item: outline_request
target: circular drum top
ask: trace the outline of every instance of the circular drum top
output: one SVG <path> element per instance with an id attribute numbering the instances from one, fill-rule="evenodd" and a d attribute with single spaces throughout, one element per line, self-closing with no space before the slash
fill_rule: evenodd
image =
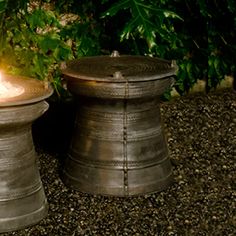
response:
<path id="1" fill-rule="evenodd" d="M 109 82 L 115 82 L 138 81 L 144 81 L 160 79 L 168 77 L 175 75 L 177 70 L 177 66 L 171 61 L 145 56 L 137 56 L 126 55 L 122 56 L 102 56 L 86 57 L 76 60 L 70 61 L 67 65 L 66 69 L 62 70 L 65 77 L 71 79 L 76 79 L 91 80 Z"/>
<path id="2" fill-rule="evenodd" d="M 21 76 L 17 76 L 9 75 L 4 74 L 0 82 L 3 81 L 7 83 L 12 85 L 12 87 L 20 88 L 23 92 L 18 95 L 14 96 L 8 96 L 5 99 L 2 95 L 0 98 L 0 107 L 12 106 L 28 104 L 37 102 L 45 99 L 52 95 L 53 91 L 52 87 L 44 82 L 36 79 Z"/>

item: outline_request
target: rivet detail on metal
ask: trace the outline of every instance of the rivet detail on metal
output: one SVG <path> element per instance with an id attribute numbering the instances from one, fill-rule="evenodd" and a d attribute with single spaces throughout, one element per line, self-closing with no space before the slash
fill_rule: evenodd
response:
<path id="1" fill-rule="evenodd" d="M 127 115 L 127 100 L 124 100 L 124 104 L 123 123 L 123 153 L 124 157 L 123 161 L 124 161 L 123 165 L 124 177 L 124 191 L 125 195 L 128 195 L 129 193 L 128 184 L 129 186 L 128 179 L 128 165 L 127 148 L 127 141 L 128 135 L 127 128 L 128 124 Z M 125 88 L 125 97 L 128 97 L 129 93 L 129 85 L 128 81 L 126 81 Z"/>

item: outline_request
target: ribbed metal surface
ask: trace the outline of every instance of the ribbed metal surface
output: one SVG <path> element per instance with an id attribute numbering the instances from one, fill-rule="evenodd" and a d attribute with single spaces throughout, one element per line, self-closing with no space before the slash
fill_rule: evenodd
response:
<path id="1" fill-rule="evenodd" d="M 31 123 L 48 109 L 48 104 L 45 102 L 39 102 L 35 104 L 21 106 L 1 108 L 0 111 L 0 214 L 0 232 L 4 232 L 19 229 L 38 222 L 47 214 L 47 202 L 44 193 L 37 166 L 36 154 L 34 148 L 31 131 Z"/>
<path id="2" fill-rule="evenodd" d="M 47 203 L 39 173 L 37 159 L 32 138 L 31 129 L 32 122 L 43 114 L 48 108 L 48 104 L 42 100 L 48 97 L 52 94 L 52 87 L 44 87 L 42 82 L 35 80 L 21 77 L 7 76 L 5 74 L 4 79 L 16 85 L 24 87 L 24 93 L 19 96 L 5 99 L 1 97 L 0 104 L 0 233 L 20 229 L 36 223 L 46 216 L 48 210 Z"/>
<path id="3" fill-rule="evenodd" d="M 64 72 L 69 90 L 76 95 L 78 102 L 75 129 L 62 177 L 64 182 L 71 187 L 87 193 L 121 196 L 125 196 L 149 193 L 162 190 L 170 184 L 172 179 L 172 168 L 170 162 L 166 143 L 161 124 L 159 104 L 159 96 L 173 83 L 176 67 L 169 62 L 152 58 L 150 67 L 150 58 L 126 56 L 116 58 L 102 57 L 98 57 L 79 60 L 77 64 L 73 61 Z M 107 77 L 112 72 L 115 78 Z"/>

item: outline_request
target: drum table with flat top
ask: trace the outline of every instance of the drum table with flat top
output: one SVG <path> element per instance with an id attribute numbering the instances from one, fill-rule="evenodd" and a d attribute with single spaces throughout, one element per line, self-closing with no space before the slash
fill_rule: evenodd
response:
<path id="1" fill-rule="evenodd" d="M 144 194 L 164 190 L 172 181 L 172 168 L 169 157 L 167 145 L 161 123 L 160 106 L 160 96 L 173 84 L 177 66 L 170 61 L 142 56 L 120 56 L 116 51 L 110 56 L 103 56 L 87 57 L 69 62 L 63 72 L 67 85 L 68 90 L 74 95 L 77 101 L 77 114 L 74 131 L 70 147 L 63 171 L 62 178 L 65 184 L 73 188 L 86 193 L 120 196 L 126 196 Z"/>
<path id="2" fill-rule="evenodd" d="M 32 136 L 32 130 L 31 126 L 34 121 L 41 116 L 48 109 L 48 105 L 44 100 L 52 94 L 53 90 L 43 82 L 35 79 L 24 77 L 8 75 L 4 75 L 4 80 L 8 84 L 23 91 L 16 96 L 8 97 L 1 96 L 0 101 L 0 233 L 9 231 L 18 230 L 37 223 L 47 215 L 48 210 L 48 206 L 38 168 L 37 159 Z M 10 94 L 10 90 L 5 94 Z"/>

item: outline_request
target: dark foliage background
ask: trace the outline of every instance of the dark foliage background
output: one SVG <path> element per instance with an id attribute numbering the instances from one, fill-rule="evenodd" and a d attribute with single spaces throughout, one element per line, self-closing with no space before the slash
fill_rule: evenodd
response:
<path id="1" fill-rule="evenodd" d="M 180 94 L 188 93 L 190 89 L 199 79 L 207 82 L 206 91 L 216 87 L 226 74 L 235 76 L 236 39 L 235 35 L 236 21 L 236 2 L 232 0 L 219 1 L 215 0 L 200 0 L 196 1 L 188 0 L 103 0 L 99 1 L 71 0 L 66 1 L 44 0 L 38 1 L 22 0 L 18 1 L 8 0 L 0 0 L 0 65 L 2 69 L 14 74 L 21 74 L 51 81 L 59 95 L 64 94 L 61 82 L 60 66 L 62 62 L 83 56 L 103 54 L 110 54 L 113 49 L 119 50 L 121 54 L 147 55 L 176 60 L 179 67 L 178 75 L 175 87 Z"/>

